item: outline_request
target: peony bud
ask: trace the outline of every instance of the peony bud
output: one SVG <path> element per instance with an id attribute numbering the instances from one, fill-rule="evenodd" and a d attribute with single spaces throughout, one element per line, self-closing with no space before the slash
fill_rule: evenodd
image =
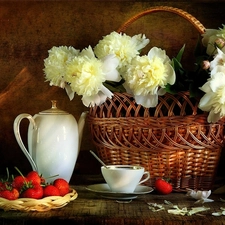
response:
<path id="1" fill-rule="evenodd" d="M 210 62 L 208 60 L 204 60 L 202 63 L 202 69 L 205 70 L 209 69 L 210 67 Z"/>
<path id="2" fill-rule="evenodd" d="M 215 40 L 215 47 L 219 47 L 217 48 L 222 49 L 225 45 L 225 40 L 223 38 L 219 38 Z"/>

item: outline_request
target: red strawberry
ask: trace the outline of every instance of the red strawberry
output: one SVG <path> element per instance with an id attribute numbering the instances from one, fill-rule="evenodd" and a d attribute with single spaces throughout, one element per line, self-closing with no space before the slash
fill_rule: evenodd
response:
<path id="1" fill-rule="evenodd" d="M 7 189 L 7 187 L 11 184 L 7 181 L 0 181 L 0 191 Z"/>
<path id="2" fill-rule="evenodd" d="M 7 173 L 7 177 L 3 179 L 1 177 L 0 184 L 0 191 L 3 190 L 10 189 L 11 190 L 12 189 L 11 182 L 9 182 L 9 175 L 10 177 L 8 168 L 6 168 Z"/>
<path id="3" fill-rule="evenodd" d="M 40 175 L 39 175 L 37 171 L 31 171 L 26 175 L 26 179 L 27 177 L 28 181 L 32 181 L 33 183 L 37 183 L 41 184 L 42 180 Z"/>
<path id="4" fill-rule="evenodd" d="M 19 192 L 21 190 L 24 185 L 24 184 L 28 182 L 28 179 L 25 177 L 21 175 L 19 175 L 15 177 L 12 182 L 12 187 L 17 189 Z"/>
<path id="5" fill-rule="evenodd" d="M 53 185 L 49 184 L 51 185 L 48 185 L 43 188 L 43 197 L 52 196 L 60 196 L 60 192 L 58 188 Z"/>
<path id="6" fill-rule="evenodd" d="M 166 180 L 159 178 L 161 179 L 156 180 L 155 184 L 155 188 L 158 193 L 161 194 L 165 195 L 171 193 L 172 191 L 172 185 L 168 182 Z"/>
<path id="7" fill-rule="evenodd" d="M 39 199 L 43 197 L 43 188 L 40 184 L 36 183 L 32 183 L 30 180 L 28 183 L 23 186 L 22 190 L 21 197 L 26 198 L 30 198 Z"/>
<path id="8" fill-rule="evenodd" d="M 46 181 L 44 177 L 41 176 L 40 179 L 41 177 L 41 183 L 42 185 L 46 185 Z"/>
<path id="9" fill-rule="evenodd" d="M 0 182 L 0 191 L 4 189 L 5 189 L 5 183 L 1 181 Z"/>
<path id="10" fill-rule="evenodd" d="M 0 191 L 0 197 L 5 198 L 9 200 L 14 200 L 18 199 L 19 195 L 19 191 L 17 189 L 13 188 L 9 189 L 7 189 Z"/>
<path id="11" fill-rule="evenodd" d="M 69 184 L 66 180 L 62 178 L 57 178 L 59 179 L 54 180 L 53 185 L 58 188 L 60 192 L 60 196 L 63 196 L 67 194 L 68 192 L 69 194 L 69 188 L 70 190 Z"/>

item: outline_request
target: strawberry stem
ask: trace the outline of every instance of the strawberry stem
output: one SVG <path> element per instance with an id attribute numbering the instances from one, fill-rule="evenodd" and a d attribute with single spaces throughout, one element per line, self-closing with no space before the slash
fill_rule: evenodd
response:
<path id="1" fill-rule="evenodd" d="M 8 167 L 6 168 L 7 176 L 6 181 L 10 180 L 9 179 L 9 171 Z"/>
<path id="2" fill-rule="evenodd" d="M 21 171 L 16 167 L 14 167 L 21 176 L 25 178 Z"/>
<path id="3" fill-rule="evenodd" d="M 31 188 L 33 186 L 31 181 L 28 181 L 24 180 L 24 187 L 20 190 Z M 20 170 L 16 167 L 15 168 L 21 176 L 25 179 L 25 177 Z"/>

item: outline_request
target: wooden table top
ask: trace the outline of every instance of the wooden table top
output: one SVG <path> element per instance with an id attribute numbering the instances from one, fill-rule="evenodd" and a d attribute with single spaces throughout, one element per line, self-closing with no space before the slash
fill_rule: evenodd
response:
<path id="1" fill-rule="evenodd" d="M 81 224 L 85 225 L 100 224 L 114 225 L 116 224 L 120 225 L 131 224 L 152 225 L 150 224 L 159 225 L 181 225 L 191 224 L 195 225 L 202 224 L 218 225 L 225 224 L 225 216 L 220 216 L 218 217 L 212 216 L 212 212 L 216 212 L 221 211 L 219 207 L 225 207 L 225 203 L 219 201 L 221 196 L 215 195 L 211 195 L 210 198 L 216 200 L 211 203 L 206 203 L 203 205 L 211 209 L 197 215 L 185 216 L 169 214 L 166 209 L 156 212 L 152 211 L 147 203 L 151 203 L 164 204 L 164 200 L 167 200 L 181 208 L 187 207 L 188 208 L 199 206 L 194 204 L 195 200 L 189 197 L 184 193 L 172 193 L 165 196 L 157 194 L 153 192 L 148 194 L 140 195 L 129 203 L 118 203 L 116 200 L 103 198 L 101 195 L 87 190 L 85 185 L 76 185 L 72 187 L 78 192 L 78 197 L 63 208 L 52 210 L 45 212 L 32 212 L 10 211 L 6 211 L 0 210 L 0 223 L 5 225 L 10 224 L 47 224 L 57 222 L 65 224 Z"/>

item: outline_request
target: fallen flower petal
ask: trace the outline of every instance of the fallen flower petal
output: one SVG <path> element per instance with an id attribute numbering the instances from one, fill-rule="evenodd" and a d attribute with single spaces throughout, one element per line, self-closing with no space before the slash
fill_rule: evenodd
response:
<path id="1" fill-rule="evenodd" d="M 215 200 L 209 199 L 207 198 L 210 196 L 211 192 L 211 190 L 205 191 L 198 191 L 190 190 L 187 192 L 187 196 L 190 196 L 195 199 L 199 201 L 195 202 L 198 203 L 212 202 Z"/>
<path id="2" fill-rule="evenodd" d="M 173 203 L 169 202 L 171 201 L 164 200 L 164 202 L 165 204 L 173 206 Z"/>
<path id="3" fill-rule="evenodd" d="M 225 208 L 221 207 L 220 209 L 223 211 L 217 212 L 212 213 L 213 216 L 220 216 L 225 215 Z"/>
<path id="4" fill-rule="evenodd" d="M 176 206 L 175 209 L 170 209 L 169 208 L 168 213 L 176 215 L 186 215 L 190 216 L 197 213 L 209 210 L 211 208 L 203 207 L 205 206 L 201 207 L 196 207 L 192 208 L 189 212 L 188 209 L 186 207 L 181 209 L 180 208 Z"/>
<path id="5" fill-rule="evenodd" d="M 181 209 L 178 207 L 174 208 L 176 209 L 170 209 L 169 208 L 168 213 L 176 215 L 185 215 L 189 212 L 188 211 L 186 207 Z"/>
<path id="6" fill-rule="evenodd" d="M 214 216 L 221 216 L 222 214 L 222 212 L 215 212 L 211 214 Z"/>
<path id="7" fill-rule="evenodd" d="M 153 211 L 154 212 L 160 211 L 165 209 L 163 205 L 155 203 L 146 203 L 149 205 L 149 209 Z"/>
<path id="8" fill-rule="evenodd" d="M 163 210 L 165 209 L 163 208 L 157 208 L 159 209 L 149 206 L 149 209 L 153 212 L 157 212 Z"/>
<path id="9" fill-rule="evenodd" d="M 212 202 L 215 200 L 209 199 L 203 199 L 205 198 L 197 200 L 194 204 L 203 204 L 207 202 Z"/>
<path id="10" fill-rule="evenodd" d="M 192 215 L 197 213 L 209 210 L 211 208 L 203 207 L 205 206 L 201 207 L 195 207 L 191 209 L 188 213 L 188 215 Z"/>

